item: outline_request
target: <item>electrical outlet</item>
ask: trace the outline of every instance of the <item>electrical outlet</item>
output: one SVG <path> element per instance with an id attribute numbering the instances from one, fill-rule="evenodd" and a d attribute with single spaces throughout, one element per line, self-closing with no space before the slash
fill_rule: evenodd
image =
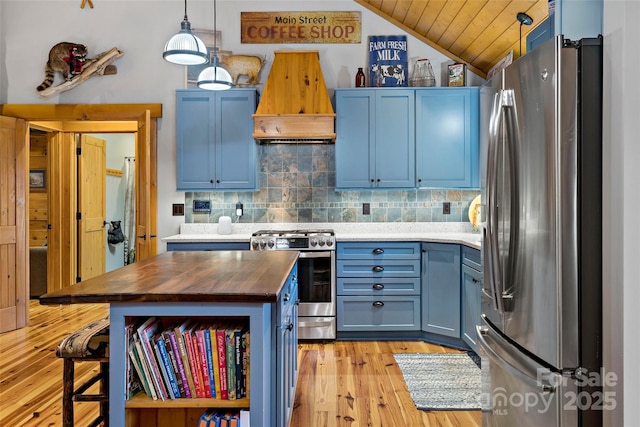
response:
<path id="1" fill-rule="evenodd" d="M 449 202 L 444 202 L 443 205 L 443 214 L 446 215 L 451 214 L 451 203 Z"/>
<path id="2" fill-rule="evenodd" d="M 362 214 L 365 215 L 370 215 L 370 203 L 363 203 L 362 210 Z"/>
<path id="3" fill-rule="evenodd" d="M 184 204 L 173 204 L 172 207 L 172 212 L 173 216 L 184 216 Z"/>

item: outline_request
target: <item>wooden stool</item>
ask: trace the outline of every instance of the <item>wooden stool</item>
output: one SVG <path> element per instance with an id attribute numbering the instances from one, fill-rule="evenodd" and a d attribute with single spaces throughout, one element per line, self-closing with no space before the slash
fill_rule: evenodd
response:
<path id="1" fill-rule="evenodd" d="M 100 414 L 88 426 L 95 427 L 103 423 L 104 427 L 108 427 L 109 361 L 109 317 L 89 324 L 67 336 L 60 344 L 56 351 L 56 356 L 64 359 L 63 374 L 63 427 L 74 427 L 74 402 L 100 402 Z M 100 362 L 100 371 L 87 381 L 76 388 L 74 374 L 74 367 L 76 362 Z M 100 383 L 100 394 L 84 394 L 89 388 L 98 382 Z"/>

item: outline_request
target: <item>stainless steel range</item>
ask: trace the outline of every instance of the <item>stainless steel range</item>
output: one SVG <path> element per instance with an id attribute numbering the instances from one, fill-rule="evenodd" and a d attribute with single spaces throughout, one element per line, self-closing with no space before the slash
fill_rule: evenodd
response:
<path id="1" fill-rule="evenodd" d="M 311 229 L 307 230 L 261 230 L 252 234 L 251 241 L 251 250 L 296 250 L 300 252 L 298 263 L 299 308 L 298 313 L 298 339 L 303 340 L 328 340 L 336 338 L 335 265 L 335 236 L 333 230 L 327 229 Z"/>

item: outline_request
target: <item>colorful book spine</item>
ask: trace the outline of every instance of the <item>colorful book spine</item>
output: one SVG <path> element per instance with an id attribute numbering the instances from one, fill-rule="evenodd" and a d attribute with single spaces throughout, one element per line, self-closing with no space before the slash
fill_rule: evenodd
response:
<path id="1" fill-rule="evenodd" d="M 137 334 L 134 338 L 135 351 L 147 382 L 149 387 L 148 395 L 154 400 L 158 400 L 158 396 L 155 387 L 150 369 L 147 362 L 147 359 L 144 354 L 143 346 Z"/>
<path id="2" fill-rule="evenodd" d="M 169 384 L 169 380 L 167 371 L 166 366 L 162 360 L 162 357 L 156 340 L 152 341 L 152 345 L 156 359 L 157 359 L 159 367 L 161 374 L 160 380 L 164 382 L 165 388 L 167 391 L 167 398 L 174 399 L 175 397 L 173 393 Z"/>
<path id="3" fill-rule="evenodd" d="M 144 392 L 150 397 L 154 397 L 149 387 L 149 384 L 138 355 L 137 350 L 133 341 L 132 340 L 129 351 L 129 356 L 131 360 L 133 366 L 139 378 L 142 385 Z"/>
<path id="4" fill-rule="evenodd" d="M 155 317 L 151 317 L 138 328 L 138 333 L 144 354 L 151 372 L 152 380 L 158 397 L 164 400 L 169 397 L 163 381 L 161 371 L 155 357 L 152 342 L 153 337 L 157 332 L 159 325 L 159 321 Z"/>
<path id="5" fill-rule="evenodd" d="M 227 372 L 226 355 L 225 334 L 225 330 L 220 328 L 216 330 L 216 336 L 218 359 L 218 364 L 220 380 L 220 399 L 229 399 L 228 392 L 228 381 Z"/>
<path id="6" fill-rule="evenodd" d="M 218 395 L 216 394 L 215 379 L 215 373 L 213 361 L 213 355 L 211 345 L 212 344 L 210 332 L 210 328 L 208 328 L 203 331 L 204 343 L 205 352 L 207 360 L 207 366 L 209 378 L 209 385 L 211 392 L 211 397 L 214 398 Z"/>
<path id="7" fill-rule="evenodd" d="M 191 372 L 191 368 L 189 362 L 188 353 L 186 348 L 186 344 L 184 339 L 184 335 L 186 328 L 190 325 L 190 321 L 187 320 L 180 325 L 175 328 L 174 333 L 175 338 L 177 342 L 183 366 L 183 370 L 187 381 L 185 389 L 189 388 L 188 389 L 188 397 L 196 398 L 195 386 Z M 187 390 L 184 391 L 187 393 Z"/>
<path id="8" fill-rule="evenodd" d="M 226 359 L 227 363 L 228 393 L 228 400 L 236 400 L 236 379 L 235 356 L 235 329 L 230 328 L 225 330 L 225 337 Z"/>
<path id="9" fill-rule="evenodd" d="M 180 373 L 179 368 L 178 361 L 180 357 L 176 358 L 176 352 L 170 336 L 174 332 L 170 329 L 166 329 L 162 334 L 172 369 L 177 384 L 180 397 L 186 397 L 183 381 L 183 379 Z M 179 355 L 179 349 L 177 354 Z"/>
<path id="10" fill-rule="evenodd" d="M 242 335 L 242 369 L 243 397 L 246 397 L 248 394 L 249 380 L 249 363 L 250 337 L 250 333 L 247 329 Z"/>
<path id="11" fill-rule="evenodd" d="M 192 332 L 192 328 L 186 330 L 183 334 L 187 351 L 191 373 L 193 380 L 197 398 L 204 398 L 204 393 L 202 388 L 201 379 L 201 374 L 199 374 L 199 365 L 198 360 L 192 339 L 193 337 Z"/>
<path id="12" fill-rule="evenodd" d="M 221 386 L 220 381 L 219 362 L 219 358 L 217 349 L 216 326 L 212 325 L 209 331 L 211 340 L 211 351 L 213 364 L 212 364 L 214 372 L 214 380 L 216 397 L 221 399 Z"/>
<path id="13" fill-rule="evenodd" d="M 204 337 L 204 328 L 200 328 L 195 331 L 194 336 L 197 344 L 198 350 L 198 354 L 200 366 L 200 370 L 202 374 L 202 384 L 204 391 L 204 397 L 208 398 L 212 397 L 211 391 L 209 370 L 207 362 L 206 350 L 205 346 Z"/>
<path id="14" fill-rule="evenodd" d="M 158 354 L 163 366 L 166 373 L 165 379 L 167 383 L 169 392 L 173 399 L 181 397 L 176 378 L 174 372 L 165 343 L 164 337 L 160 333 L 156 338 L 156 345 L 158 350 Z"/>

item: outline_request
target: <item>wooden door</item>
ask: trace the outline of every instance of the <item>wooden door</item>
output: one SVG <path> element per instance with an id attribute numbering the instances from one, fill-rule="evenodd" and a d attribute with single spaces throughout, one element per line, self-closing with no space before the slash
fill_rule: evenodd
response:
<path id="1" fill-rule="evenodd" d="M 77 170 L 76 137 L 74 133 L 52 131 L 48 133 L 47 155 L 48 159 L 48 228 L 47 291 L 50 292 L 70 286 L 74 284 L 78 273 L 77 266 L 77 226 L 76 213 L 78 208 L 77 201 Z"/>
<path id="2" fill-rule="evenodd" d="M 28 290 L 29 278 L 27 254 L 28 248 L 28 178 L 29 144 L 25 120 L 0 116 L 0 272 L 0 333 L 21 328 L 27 325 L 28 315 Z"/>
<path id="3" fill-rule="evenodd" d="M 105 273 L 106 267 L 106 250 L 107 238 L 105 225 L 106 217 L 106 141 L 83 134 L 80 138 L 80 152 L 78 160 L 78 200 L 80 217 L 78 224 L 79 245 L 78 250 L 78 274 L 81 281 Z"/>
<path id="4" fill-rule="evenodd" d="M 150 111 L 148 110 L 138 118 L 138 130 L 136 134 L 136 248 L 136 262 L 157 254 L 157 244 L 156 240 L 157 232 L 157 214 L 152 208 L 157 203 L 156 154 L 155 137 L 152 141 L 151 134 L 155 132 L 154 125 L 151 121 Z"/>

